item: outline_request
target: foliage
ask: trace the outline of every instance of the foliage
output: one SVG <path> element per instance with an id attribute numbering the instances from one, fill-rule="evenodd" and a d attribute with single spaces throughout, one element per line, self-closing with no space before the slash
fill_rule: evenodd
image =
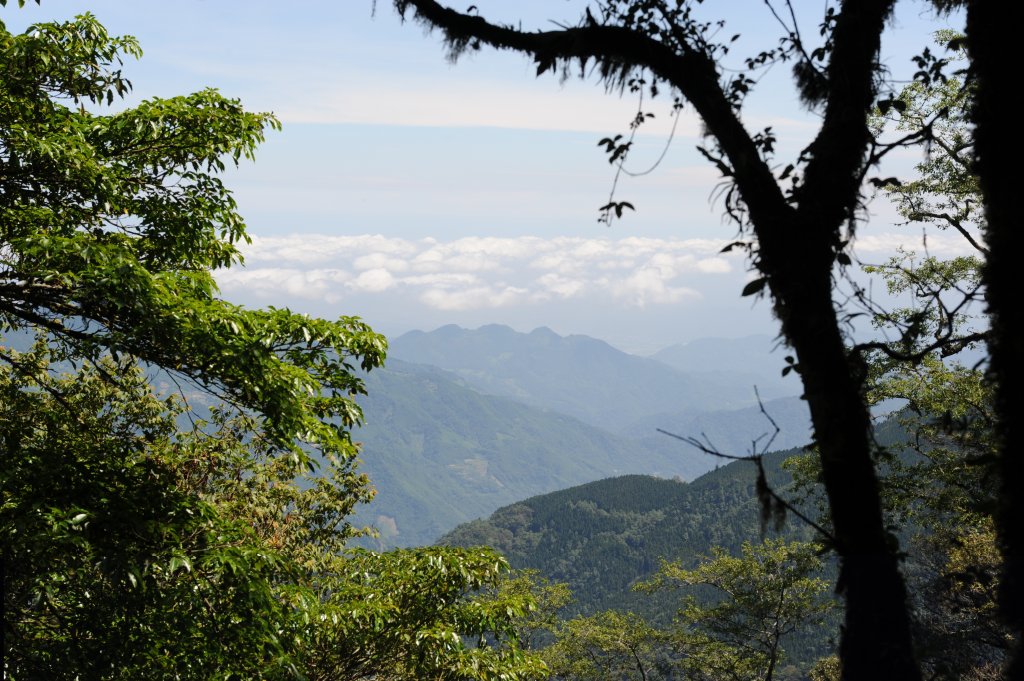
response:
<path id="1" fill-rule="evenodd" d="M 185 96 L 144 101 L 136 107 L 104 115 L 100 111 L 131 87 L 119 68 L 123 57 L 141 54 L 135 39 L 111 37 L 92 15 L 84 14 L 67 23 L 41 23 L 16 36 L 0 25 L 0 155 L 0 331 L 35 326 L 48 330 L 66 350 L 91 362 L 106 348 L 162 367 L 259 414 L 268 433 L 305 458 L 297 439 L 354 454 L 344 430 L 359 421 L 359 409 L 349 397 L 363 388 L 351 371 L 355 363 L 368 370 L 382 362 L 386 341 L 354 317 L 329 323 L 281 310 L 248 311 L 220 300 L 210 270 L 240 262 L 237 243 L 248 238 L 232 197 L 216 174 L 230 164 L 252 156 L 267 127 L 279 127 L 272 115 L 246 113 L 239 103 L 211 89 Z"/>
<path id="2" fill-rule="evenodd" d="M 150 678 L 179 675 L 188 678 L 227 678 L 286 666 L 289 641 L 278 636 L 289 616 L 273 585 L 293 575 L 280 553 L 264 543 L 251 525 L 220 510 L 215 502 L 191 489 L 196 478 L 223 470 L 218 460 L 231 450 L 203 435 L 178 434 L 175 419 L 183 411 L 179 401 L 155 398 L 137 368 L 105 359 L 70 376 L 50 376 L 50 358 L 45 346 L 39 345 L 29 354 L 12 354 L 19 371 L 0 365 L 0 438 L 4 453 L 0 468 L 4 496 L 0 526 L 4 539 L 4 605 L 5 673 L 12 678 Z"/>
<path id="3" fill-rule="evenodd" d="M 718 591 L 718 601 L 708 605 L 689 595 L 679 615 L 679 628 L 675 634 L 687 678 L 716 679 L 771 679 L 784 655 L 782 644 L 783 638 L 799 629 L 820 624 L 835 603 L 824 596 L 829 584 L 815 574 L 821 571 L 820 548 L 812 544 L 769 539 L 757 546 L 745 541 L 741 556 L 732 556 L 716 546 L 709 560 L 692 570 L 685 569 L 680 563 L 665 563 L 653 579 L 641 585 L 641 589 L 649 591 L 685 585 L 707 585 Z"/>
<path id="4" fill-rule="evenodd" d="M 517 626 L 535 607 L 531 593 L 496 591 L 508 569 L 507 563 L 489 548 L 459 549 L 432 547 L 398 550 L 382 554 L 353 550 L 342 556 L 327 556 L 315 573 L 314 590 L 317 596 L 304 617 L 302 634 L 305 644 L 303 671 L 309 679 L 419 679 L 428 678 L 521 680 L 546 677 L 546 667 L 536 655 L 524 651 L 519 645 Z"/>
<path id="5" fill-rule="evenodd" d="M 98 113 L 131 87 L 119 69 L 121 57 L 140 54 L 134 38 L 114 38 L 88 13 L 66 23 L 33 25 L 23 36 L 0 30 L 0 332 L 19 338 L 36 328 L 43 339 L 28 353 L 0 345 L 0 460 L 5 678 L 237 678 L 522 679 L 544 675 L 543 663 L 517 646 L 515 622 L 534 607 L 530 595 L 495 592 L 508 564 L 490 550 L 435 549 L 378 554 L 345 549 L 357 531 L 346 520 L 356 504 L 373 496 L 366 477 L 355 471 L 356 447 L 348 432 L 362 417 L 353 397 L 364 390 L 354 368 L 369 370 L 383 362 L 386 342 L 355 317 L 329 322 L 276 309 L 249 311 L 219 300 L 210 270 L 240 262 L 236 244 L 247 237 L 233 200 L 215 173 L 252 155 L 266 127 L 278 127 L 271 115 L 246 113 L 237 102 L 210 90 L 184 97 L 153 99 L 112 114 Z M 224 400 L 201 418 L 183 399 L 156 397 L 144 381 L 140 365 L 179 385 L 183 379 Z"/>
<path id="6" fill-rule="evenodd" d="M 902 131 L 927 129 L 928 157 L 916 166 L 917 178 L 886 189 L 910 224 L 957 231 L 977 255 L 945 259 L 929 256 L 917 260 L 911 253 L 868 271 L 881 274 L 890 292 L 910 297 L 909 306 L 875 314 L 875 326 L 888 332 L 897 331 L 897 339 L 889 345 L 873 346 L 869 391 L 871 401 L 896 400 L 906 406 L 898 418 L 912 437 L 894 450 L 886 464 L 885 497 L 889 512 L 913 532 L 909 570 L 917 619 L 916 637 L 922 661 L 934 678 L 964 678 L 1001 664 L 1009 644 L 1006 630 L 998 621 L 995 605 L 1000 561 L 995 550 L 993 516 L 997 495 L 989 463 L 995 451 L 993 392 L 979 365 L 965 367 L 956 357 L 982 344 L 989 334 L 973 310 L 984 294 L 980 257 L 988 253 L 976 234 L 984 225 L 980 189 L 973 168 L 973 141 L 968 116 L 975 88 L 959 76 L 918 81 L 905 87 L 894 100 L 903 104 L 877 116 Z M 949 49 L 950 63 L 962 66 L 966 59 L 960 34 L 939 32 L 938 41 Z"/>
<path id="7" fill-rule="evenodd" d="M 875 326 L 892 338 L 890 342 L 864 344 L 869 353 L 868 399 L 875 404 L 892 399 L 904 407 L 893 419 L 906 434 L 883 448 L 883 498 L 892 521 L 908 539 L 907 570 L 915 619 L 915 644 L 924 667 L 933 678 L 983 678 L 1003 663 L 1010 643 L 1007 630 L 998 620 L 996 602 L 1001 561 L 996 550 L 993 517 L 997 494 L 990 462 L 996 449 L 992 383 L 986 381 L 980 364 L 966 366 L 959 360 L 964 350 L 977 350 L 989 335 L 973 309 L 983 295 L 980 258 L 988 249 L 977 239 L 977 230 L 984 225 L 978 181 L 972 170 L 973 145 L 968 116 L 974 86 L 955 77 L 910 84 L 886 107 L 875 115 L 876 126 L 892 125 L 900 132 L 927 129 L 928 157 L 916 167 L 917 178 L 885 188 L 909 223 L 955 230 L 978 255 L 945 259 L 904 253 L 884 265 L 865 269 L 882 277 L 890 293 L 903 296 L 909 304 L 890 310 L 873 309 Z M 797 477 L 805 481 L 817 474 L 812 460 L 798 463 Z M 962 37 L 948 33 L 938 35 L 941 43 L 956 46 Z M 965 58 L 961 49 L 951 49 L 954 62 Z"/>
<path id="8" fill-rule="evenodd" d="M 863 347 L 874 352 L 873 369 L 876 376 L 916 367 L 927 354 L 938 352 L 943 357 L 954 356 L 981 343 L 986 336 L 975 310 L 984 293 L 980 276 L 981 257 L 988 253 L 977 233 L 984 227 L 981 193 L 972 166 L 973 144 L 968 116 L 974 86 L 963 78 L 966 57 L 962 45 L 962 35 L 942 30 L 936 36 L 940 47 L 949 50 L 949 58 L 930 56 L 928 62 L 938 67 L 961 66 L 952 78 L 937 70 L 939 77 L 917 80 L 905 86 L 894 99 L 884 100 L 871 118 L 878 135 L 895 133 L 910 136 L 916 145 L 925 147 L 926 157 L 915 166 L 915 178 L 885 184 L 884 192 L 911 226 L 957 232 L 975 254 L 945 259 L 903 251 L 884 265 L 864 267 L 868 273 L 881 274 L 890 295 L 909 299 L 910 305 L 885 311 L 864 299 L 873 314 L 873 324 L 894 340 L 888 344 L 869 343 Z"/>
<path id="9" fill-rule="evenodd" d="M 833 655 L 819 660 L 810 671 L 810 677 L 811 681 L 840 681 L 840 665 L 838 657 Z"/>
<path id="10" fill-rule="evenodd" d="M 538 649 L 542 640 L 548 639 L 561 623 L 560 615 L 573 600 L 572 592 L 566 583 L 553 583 L 534 569 L 522 569 L 513 571 L 500 581 L 495 592 L 495 597 L 500 599 L 529 597 L 533 603 L 533 608 L 516 619 L 516 635 L 520 645 L 527 649 Z"/>
<path id="11" fill-rule="evenodd" d="M 365 497 L 366 481 L 329 456 L 316 474 L 259 430 L 253 418 L 215 411 L 210 421 L 180 432 L 181 400 L 156 398 L 136 367 L 104 359 L 74 375 L 52 376 L 49 352 L 40 344 L 29 354 L 11 353 L 21 371 L 0 367 L 0 437 L 6 454 L 0 468 L 5 495 L 0 524 L 5 540 L 5 635 L 10 678 L 148 678 L 176 675 L 183 678 L 283 677 L 415 679 L 439 675 L 454 678 L 533 678 L 544 674 L 543 663 L 520 649 L 518 625 L 535 609 L 532 591 L 499 589 L 508 564 L 490 549 L 416 549 L 380 554 L 343 548 L 352 531 L 345 521 L 354 503 Z"/>
<path id="12" fill-rule="evenodd" d="M 967 56 L 962 34 L 944 29 L 935 34 L 937 45 L 947 56 L 940 58 L 929 53 L 930 63 L 942 69 L 958 67 L 951 77 L 939 70 L 939 77 L 916 80 L 908 84 L 892 100 L 882 100 L 872 122 L 880 132 L 889 128 L 902 134 L 926 132 L 923 141 L 927 146 L 927 158 L 915 165 L 916 177 L 885 186 L 885 193 L 895 201 L 899 213 L 911 223 L 927 224 L 942 230 L 954 229 L 978 250 L 983 252 L 984 248 L 972 233 L 984 224 L 983 205 L 977 176 L 972 167 L 974 142 L 968 122 L 973 88 L 966 78 Z"/>
<path id="13" fill-rule="evenodd" d="M 563 623 L 556 632 L 556 642 L 543 650 L 543 655 L 555 678 L 585 681 L 619 681 L 639 679 L 645 681 L 668 678 L 669 661 L 665 658 L 664 633 L 653 628 L 637 615 L 609 610 L 587 617 L 577 617 Z"/>

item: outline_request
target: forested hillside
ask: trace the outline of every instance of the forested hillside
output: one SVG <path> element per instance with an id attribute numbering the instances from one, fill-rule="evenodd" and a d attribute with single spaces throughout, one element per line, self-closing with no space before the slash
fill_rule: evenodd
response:
<path id="1" fill-rule="evenodd" d="M 501 551 L 515 568 L 534 568 L 550 580 L 568 583 L 576 597 L 575 612 L 593 612 L 610 607 L 646 610 L 648 601 L 630 590 L 632 585 L 651 576 L 658 569 L 660 560 L 680 560 L 689 565 L 708 555 L 714 545 L 735 552 L 744 541 L 757 541 L 761 536 L 760 506 L 756 494 L 756 468 L 752 463 L 740 461 L 720 467 L 689 483 L 640 475 L 611 478 L 524 500 L 500 509 L 489 517 L 459 526 L 439 540 L 443 544 L 460 546 L 489 545 Z M 792 478 L 780 463 L 800 452 L 791 450 L 765 455 L 764 463 L 768 484 L 784 493 Z M 782 533 L 788 537 L 809 537 L 808 530 L 792 518 Z M 775 531 L 770 523 L 765 529 L 770 536 Z"/>
<path id="2" fill-rule="evenodd" d="M 459 523 L 490 514 L 499 506 L 539 494 L 630 472 L 691 480 L 715 465 L 715 460 L 689 445 L 656 432 L 659 426 L 687 435 L 709 434 L 720 448 L 743 453 L 749 450 L 751 441 L 771 430 L 769 424 L 753 409 L 701 413 L 699 417 L 681 422 L 668 417 L 650 417 L 648 426 L 636 430 L 634 438 L 617 435 L 555 411 L 529 406 L 513 399 L 481 394 L 456 375 L 438 369 L 391 359 L 386 368 L 367 375 L 368 395 L 360 400 L 367 420 L 353 435 L 363 444 L 361 467 L 379 492 L 373 503 L 357 512 L 357 522 L 375 525 L 381 533 L 376 546 L 429 544 Z M 798 400 L 768 403 L 784 429 L 778 441 L 791 446 L 808 441 L 805 408 Z"/>
<path id="3" fill-rule="evenodd" d="M 526 497 L 630 471 L 692 478 L 707 468 L 706 456 L 678 456 L 679 444 L 666 440 L 659 449 L 614 435 L 562 414 L 533 408 L 510 399 L 484 395 L 459 384 L 444 372 L 391 360 L 388 369 L 368 375 L 368 396 L 362 401 L 367 423 L 354 434 L 363 443 L 362 468 L 378 490 L 378 498 L 359 516 L 375 523 L 387 544 L 415 545 L 429 543 L 459 523 L 489 513 L 499 506 Z"/>
<path id="4" fill-rule="evenodd" d="M 636 475 L 608 479 L 533 498 L 499 509 L 487 519 L 461 525 L 441 539 L 442 544 L 457 546 L 490 545 L 501 551 L 515 568 L 535 570 L 550 582 L 567 584 L 574 598 L 560 613 L 562 617 L 595 616 L 608 610 L 634 613 L 655 627 L 670 627 L 689 592 L 703 601 L 716 598 L 710 589 L 636 591 L 635 587 L 653 578 L 666 561 L 690 570 L 712 557 L 715 546 L 730 555 L 739 555 L 745 542 L 756 544 L 770 537 L 806 541 L 815 538 L 810 528 L 791 516 L 782 527 L 761 523 L 761 506 L 756 493 L 756 466 L 750 461 L 736 461 L 712 471 L 689 483 Z M 785 638 L 789 661 L 804 669 L 817 659 L 832 652 L 839 625 L 833 617 L 826 626 Z M 767 454 L 763 460 L 767 481 L 773 489 L 788 495 L 792 476 L 780 464 L 802 452 L 793 450 Z M 819 576 L 834 581 L 834 566 L 828 565 Z"/>

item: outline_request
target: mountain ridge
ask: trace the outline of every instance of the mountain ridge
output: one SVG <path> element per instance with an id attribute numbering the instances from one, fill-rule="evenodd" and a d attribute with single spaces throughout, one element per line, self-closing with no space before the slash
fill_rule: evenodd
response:
<path id="1" fill-rule="evenodd" d="M 435 366 L 458 375 L 481 392 L 509 397 L 565 413 L 604 429 L 619 432 L 637 420 L 659 413 L 690 409 L 704 411 L 739 408 L 756 404 L 754 385 L 763 385 L 762 398 L 769 399 L 786 396 L 797 390 L 795 384 L 788 392 L 775 382 L 766 381 L 761 374 L 723 371 L 685 373 L 657 360 L 626 353 L 601 340 L 582 335 L 561 336 L 544 326 L 525 334 L 504 325 L 492 324 L 470 330 L 450 324 L 429 332 L 412 331 L 391 340 L 391 356 L 404 361 Z"/>

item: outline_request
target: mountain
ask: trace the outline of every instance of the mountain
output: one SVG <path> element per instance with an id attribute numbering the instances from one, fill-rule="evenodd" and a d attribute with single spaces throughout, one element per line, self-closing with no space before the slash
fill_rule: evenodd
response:
<path id="1" fill-rule="evenodd" d="M 809 410 L 805 401 L 798 397 L 784 397 L 741 409 L 706 412 L 692 409 L 680 412 L 657 414 L 637 420 L 621 431 L 623 435 L 639 438 L 646 443 L 665 438 L 658 429 L 684 437 L 696 437 L 724 453 L 739 455 L 750 455 L 755 444 L 759 452 L 802 447 L 811 441 L 812 431 Z"/>
<path id="2" fill-rule="evenodd" d="M 527 497 L 613 476 L 634 473 L 692 480 L 713 467 L 717 460 L 678 440 L 651 430 L 637 432 L 647 437 L 619 436 L 555 411 L 539 409 L 508 398 L 478 393 L 457 375 L 433 367 L 389 360 L 388 368 L 371 372 L 366 376 L 368 395 L 360 398 L 367 422 L 352 435 L 363 444 L 360 470 L 368 475 L 379 493 L 375 501 L 358 513 L 357 522 L 375 525 L 381 533 L 379 547 L 427 544 L 462 522 L 487 515 L 499 507 Z M 685 436 L 706 433 L 724 452 L 747 453 L 751 441 L 766 430 L 767 424 L 757 411 L 750 409 L 703 414 L 691 422 L 663 422 Z M 795 398 L 779 401 L 780 409 L 770 409 L 783 424 L 807 419 L 805 404 Z M 786 427 L 784 442 L 802 445 L 809 440 L 805 423 L 800 438 L 797 429 Z"/>
<path id="3" fill-rule="evenodd" d="M 642 594 L 632 590 L 632 586 L 655 575 L 662 560 L 678 560 L 688 567 L 695 567 L 717 545 L 736 555 L 744 541 L 758 542 L 766 535 L 796 539 L 812 539 L 811 530 L 792 516 L 777 532 L 770 522 L 762 533 L 760 506 L 756 496 L 756 468 L 751 462 L 733 462 L 688 483 L 638 475 L 616 477 L 528 499 L 498 510 L 488 518 L 463 525 L 444 536 L 439 543 L 459 546 L 490 545 L 501 551 L 515 568 L 534 568 L 551 582 L 567 582 L 576 600 L 561 614 L 564 618 L 612 609 L 637 613 L 658 626 L 669 626 L 683 602 L 683 594 L 673 590 Z M 813 661 L 833 652 L 833 640 L 839 631 L 839 609 L 820 627 L 786 636 L 787 661 L 805 670 Z M 780 463 L 799 452 L 787 451 L 767 454 L 763 462 L 770 487 L 784 493 L 792 478 Z M 715 592 L 699 586 L 686 591 L 701 600 L 715 598 Z M 823 578 L 835 580 L 834 564 L 827 564 Z"/>
<path id="4" fill-rule="evenodd" d="M 735 556 L 744 541 L 757 542 L 767 535 L 806 540 L 816 537 L 810 527 L 791 513 L 779 528 L 771 522 L 762 525 L 761 505 L 757 497 L 757 467 L 749 461 L 736 461 L 712 470 L 688 483 L 641 475 L 621 476 L 537 496 L 500 508 L 489 517 L 460 525 L 439 540 L 440 544 L 459 546 L 490 545 L 503 553 L 515 569 L 536 569 L 543 578 L 568 584 L 577 600 L 561 615 L 591 614 L 610 609 L 634 612 L 663 627 L 671 622 L 681 604 L 681 593 L 661 591 L 642 595 L 631 588 L 655 574 L 662 560 L 681 561 L 685 567 L 695 567 L 717 545 Z M 794 635 L 784 644 L 791 661 L 803 666 L 831 652 L 842 611 L 837 609 L 822 628 Z M 766 482 L 772 490 L 793 502 L 792 476 L 782 463 L 803 450 L 769 452 L 762 459 Z M 914 437 L 899 419 L 887 419 L 875 427 L 875 441 L 909 463 L 920 458 L 902 447 Z M 797 504 L 808 517 L 817 517 L 820 500 L 812 499 Z M 837 576 L 835 562 L 829 561 L 821 576 L 832 582 Z M 916 530 L 905 526 L 903 541 Z M 696 590 L 691 593 L 702 599 L 710 593 Z"/>
<path id="5" fill-rule="evenodd" d="M 661 608 L 648 597 L 631 591 L 632 585 L 653 575 L 662 560 L 680 560 L 694 566 L 715 545 L 737 552 L 743 541 L 758 541 L 761 536 L 760 506 L 756 494 L 756 467 L 751 462 L 737 461 L 713 470 L 689 483 L 639 475 L 617 477 L 538 496 L 500 508 L 488 518 L 461 525 L 442 537 L 439 543 L 460 546 L 489 545 L 501 551 L 515 568 L 533 568 L 552 581 L 568 583 L 577 599 L 575 611 L 589 613 L 611 608 L 642 611 Z M 783 491 L 793 478 L 780 464 L 799 451 L 791 450 L 765 455 L 766 480 L 773 489 Z M 785 536 L 810 537 L 810 531 L 792 518 L 782 531 Z"/>
<path id="6" fill-rule="evenodd" d="M 755 374 L 778 373 L 785 364 L 783 357 L 787 353 L 780 351 L 773 351 L 778 342 L 769 335 L 757 334 L 738 338 L 728 338 L 709 337 L 672 345 L 653 354 L 649 357 L 682 371 L 734 371 Z"/>
<path id="7" fill-rule="evenodd" d="M 390 341 L 390 356 L 410 362 L 432 365 L 453 372 L 481 392 L 513 398 L 525 403 L 565 413 L 607 430 L 627 429 L 633 422 L 659 413 L 686 410 L 709 411 L 747 407 L 755 402 L 753 387 L 761 379 L 758 375 L 739 372 L 684 373 L 654 359 L 627 354 L 602 341 L 581 335 L 561 336 L 544 326 L 526 334 L 501 325 L 487 325 L 471 331 L 450 324 L 431 332 L 412 331 Z M 763 398 L 782 397 L 788 393 L 766 383 Z M 797 389 L 790 386 L 789 395 Z"/>
<path id="8" fill-rule="evenodd" d="M 491 513 L 496 508 L 526 497 L 624 473 L 646 473 L 669 477 L 694 478 L 714 463 L 689 452 L 684 444 L 662 436 L 649 444 L 610 433 L 563 414 L 533 407 L 511 399 L 478 393 L 457 376 L 432 367 L 389 360 L 387 369 L 371 371 L 366 377 L 367 396 L 359 398 L 367 421 L 352 436 L 363 444 L 360 470 L 368 475 L 379 493 L 375 501 L 358 512 L 356 523 L 374 523 L 381 531 L 381 546 L 427 544 L 459 523 Z"/>
<path id="9" fill-rule="evenodd" d="M 713 466 L 716 461 L 686 444 L 656 432 L 658 426 L 686 436 L 707 433 L 724 452 L 744 452 L 767 424 L 747 409 L 709 413 L 695 406 L 682 417 L 678 414 L 651 415 L 638 420 L 627 435 L 613 433 L 550 408 L 480 392 L 479 386 L 489 375 L 481 371 L 474 376 L 390 359 L 387 368 L 365 374 L 368 395 L 360 397 L 367 423 L 352 436 L 363 443 L 361 472 L 367 473 L 379 492 L 376 501 L 359 511 L 353 522 L 378 526 L 382 537 L 369 545 L 384 547 L 430 543 L 458 524 L 482 516 L 519 499 L 613 476 L 634 473 L 693 479 Z M 482 359 L 497 343 L 487 337 L 504 338 L 520 362 L 530 357 L 541 367 L 576 362 L 575 377 L 598 391 L 602 371 L 620 376 L 612 382 L 626 383 L 630 367 L 638 367 L 637 375 L 669 376 L 672 382 L 663 384 L 678 389 L 686 377 L 652 361 L 626 355 L 601 342 L 581 336 L 564 338 L 542 328 L 531 334 L 518 334 L 505 327 L 485 327 L 473 333 L 449 326 L 425 337 L 448 333 L 460 339 L 462 355 Z M 162 371 L 148 370 L 152 384 L 162 394 L 181 389 Z M 209 394 L 189 395 L 189 403 L 201 413 L 211 404 Z M 567 386 L 559 400 L 576 399 L 586 405 L 584 391 Z M 4 341 L 29 346 L 32 337 L 23 333 Z M 549 371 L 547 392 L 556 392 L 555 369 Z M 541 391 L 540 374 L 523 382 Z M 641 413 L 636 404 L 624 399 L 622 408 Z M 515 364 L 495 363 L 499 374 Z M 537 345 L 531 355 L 523 347 Z M 583 362 L 590 355 L 598 361 Z"/>
<path id="10" fill-rule="evenodd" d="M 792 352 L 780 346 L 779 341 L 771 336 L 761 334 L 737 338 L 702 338 L 669 346 L 648 357 L 685 373 L 716 377 L 720 380 L 726 380 L 730 377 L 753 377 L 763 397 L 798 393 L 802 391 L 798 378 L 795 374 L 786 379 L 780 374 L 786 365 L 784 357 Z"/>

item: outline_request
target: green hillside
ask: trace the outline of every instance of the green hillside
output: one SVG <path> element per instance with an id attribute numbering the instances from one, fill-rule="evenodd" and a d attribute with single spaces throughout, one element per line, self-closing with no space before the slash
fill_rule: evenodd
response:
<path id="1" fill-rule="evenodd" d="M 671 590 L 645 594 L 633 591 L 632 586 L 655 575 L 662 559 L 681 562 L 690 569 L 710 555 L 712 546 L 720 546 L 736 556 L 744 541 L 758 542 L 765 536 L 780 536 L 790 539 L 813 539 L 812 532 L 796 518 L 789 518 L 778 533 L 770 522 L 762 531 L 759 501 L 755 498 L 756 468 L 751 462 L 733 462 L 688 483 L 635 474 L 608 479 L 532 498 L 500 509 L 486 519 L 463 524 L 443 537 L 439 543 L 457 546 L 489 545 L 501 551 L 515 568 L 532 568 L 553 582 L 567 582 L 576 600 L 561 615 L 566 618 L 581 614 L 588 615 L 611 609 L 636 613 L 658 627 L 669 627 L 682 603 L 682 594 Z M 787 661 L 805 671 L 812 662 L 831 653 L 838 633 L 838 610 L 823 626 L 786 637 Z M 792 477 L 780 467 L 782 461 L 800 452 L 791 450 L 765 455 L 766 478 L 773 489 L 784 492 Z M 696 586 L 688 591 L 699 599 L 714 598 L 713 591 Z M 831 565 L 825 578 L 834 580 Z"/>
<path id="2" fill-rule="evenodd" d="M 500 509 L 485 520 L 477 520 L 458 527 L 440 539 L 443 544 L 466 546 L 485 544 L 500 550 L 516 568 L 533 568 L 552 581 L 568 583 L 576 596 L 576 611 L 589 613 L 608 608 L 656 611 L 667 617 L 673 611 L 631 591 L 631 586 L 656 572 L 660 559 L 681 560 L 690 566 L 708 554 L 713 545 L 736 551 L 744 540 L 757 541 L 761 536 L 760 507 L 755 493 L 756 469 L 750 462 L 734 462 L 706 474 L 689 483 L 638 475 L 607 479 L 531 498 Z M 769 484 L 773 489 L 784 490 L 792 478 L 779 464 L 798 450 L 767 454 L 764 461 Z M 784 536 L 809 538 L 811 533 L 793 518 L 782 528 Z"/>
<path id="3" fill-rule="evenodd" d="M 457 378 L 443 371 L 391 360 L 386 370 L 373 371 L 367 378 L 368 395 L 360 399 L 367 421 L 353 436 L 363 443 L 361 471 L 368 474 L 379 493 L 373 503 L 359 512 L 356 522 L 374 524 L 380 529 L 382 546 L 428 544 L 460 523 L 489 514 L 501 506 L 528 497 L 623 473 L 645 473 L 668 477 L 694 478 L 713 464 L 705 457 L 693 454 L 685 445 L 664 436 L 649 444 L 620 437 L 561 414 L 532 407 L 510 399 L 481 394 L 459 383 Z"/>

